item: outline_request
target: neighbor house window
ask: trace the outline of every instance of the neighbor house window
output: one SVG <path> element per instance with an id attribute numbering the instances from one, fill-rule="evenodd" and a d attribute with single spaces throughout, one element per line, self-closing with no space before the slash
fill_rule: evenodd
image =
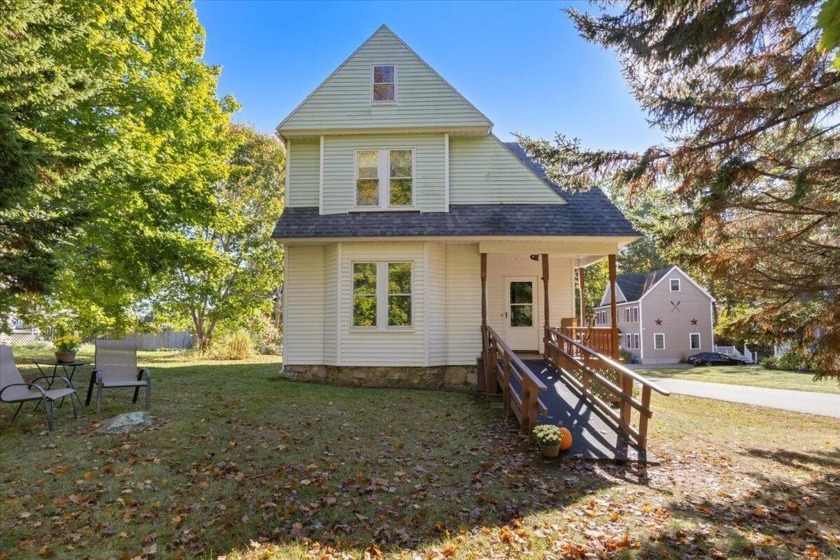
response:
<path id="1" fill-rule="evenodd" d="M 631 319 L 631 317 L 630 308 L 625 308 L 624 311 L 624 318 L 625 322 L 629 323 Z"/>
<path id="2" fill-rule="evenodd" d="M 661 350 L 665 349 L 665 333 L 654 333 L 654 349 Z"/>
<path id="3" fill-rule="evenodd" d="M 640 334 L 635 332 L 633 336 L 634 340 L 634 349 L 639 349 L 640 347 Z"/>
<path id="4" fill-rule="evenodd" d="M 406 327 L 412 325 L 412 264 L 408 262 L 368 262 L 353 264 L 353 327 Z"/>
<path id="5" fill-rule="evenodd" d="M 639 308 L 637 307 L 633 307 L 632 310 L 632 318 L 633 322 L 638 322 L 639 320 Z"/>
<path id="6" fill-rule="evenodd" d="M 631 349 L 631 341 L 632 341 L 630 332 L 625 335 L 626 342 L 625 343 L 625 348 L 629 349 L 630 347 Z"/>
<path id="7" fill-rule="evenodd" d="M 672 279 L 670 279 L 670 291 L 675 292 L 679 292 L 680 290 L 680 279 L 676 278 Z"/>
<path id="8" fill-rule="evenodd" d="M 690 350 L 696 350 L 701 348 L 701 337 L 700 333 L 690 333 Z"/>
<path id="9" fill-rule="evenodd" d="M 396 67 L 393 65 L 382 65 L 380 66 L 373 66 L 372 75 L 372 100 L 375 102 L 387 102 L 396 100 Z"/>
<path id="10" fill-rule="evenodd" d="M 376 150 L 357 150 L 356 155 L 356 206 L 361 207 L 385 208 L 396 207 L 411 207 L 413 203 L 413 167 L 414 153 L 412 149 L 380 149 Z"/>

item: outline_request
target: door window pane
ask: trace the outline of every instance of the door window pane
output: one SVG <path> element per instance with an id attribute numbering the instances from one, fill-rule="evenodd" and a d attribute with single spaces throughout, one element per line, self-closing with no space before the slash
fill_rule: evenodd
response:
<path id="1" fill-rule="evenodd" d="M 533 326 L 533 289 L 532 282 L 521 281 L 523 282 L 510 282 L 510 323 L 511 327 L 529 327 Z"/>

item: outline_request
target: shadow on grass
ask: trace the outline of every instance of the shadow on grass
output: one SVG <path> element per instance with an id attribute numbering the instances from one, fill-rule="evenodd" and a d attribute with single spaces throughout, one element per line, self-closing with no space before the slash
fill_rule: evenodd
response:
<path id="1" fill-rule="evenodd" d="M 837 529 L 840 516 L 840 447 L 832 451 L 810 453 L 749 449 L 743 452 L 750 457 L 767 460 L 770 467 L 767 471 L 744 473 L 744 477 L 750 479 L 749 490 L 739 495 L 720 492 L 674 503 L 668 509 L 673 519 L 679 522 L 652 535 L 642 546 L 641 555 L 660 558 L 713 557 L 802 558 L 836 558 L 840 553 L 840 543 Z M 806 475 L 802 479 L 780 478 L 772 473 L 790 468 Z"/>
<path id="2" fill-rule="evenodd" d="M 66 404 L 55 435 L 41 438 L 43 419 L 31 414 L 0 434 L 0 461 L 8 466 L 2 498 L 8 506 L 1 525 L 0 552 L 17 557 L 37 557 L 47 545 L 59 558 L 86 557 L 96 551 L 135 556 L 153 544 L 163 556 L 189 557 L 245 548 L 253 540 L 303 548 L 313 541 L 347 550 L 376 544 L 383 550 L 414 549 L 452 535 L 505 524 L 530 514 L 562 509 L 613 483 L 590 466 L 542 460 L 515 426 L 479 396 L 434 391 L 349 388 L 277 381 L 279 364 L 202 363 L 154 370 L 153 428 L 135 435 L 107 436 L 94 433 L 99 423 L 89 407 L 79 421 L 68 420 Z M 130 390 L 106 392 L 102 418 L 132 410 Z M 10 412 L 4 410 L 0 421 L 8 422 Z M 23 445 L 31 452 L 15 453 Z"/>

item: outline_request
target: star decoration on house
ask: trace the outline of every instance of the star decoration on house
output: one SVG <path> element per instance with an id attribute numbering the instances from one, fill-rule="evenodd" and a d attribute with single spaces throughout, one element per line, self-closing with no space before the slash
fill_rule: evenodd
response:
<path id="1" fill-rule="evenodd" d="M 698 324 L 698 320 L 695 318 L 691 319 L 691 325 L 696 325 Z"/>
<path id="2" fill-rule="evenodd" d="M 662 325 L 662 320 L 658 318 L 655 321 L 656 325 Z"/>

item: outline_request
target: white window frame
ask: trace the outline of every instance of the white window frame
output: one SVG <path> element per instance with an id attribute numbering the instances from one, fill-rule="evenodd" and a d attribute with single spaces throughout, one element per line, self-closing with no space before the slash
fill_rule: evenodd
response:
<path id="1" fill-rule="evenodd" d="M 701 333 L 689 333 L 689 350 L 700 350 L 702 347 L 702 340 Z M 695 346 L 692 345 L 694 335 L 695 337 L 696 335 L 698 344 Z"/>
<path id="2" fill-rule="evenodd" d="M 632 309 L 632 322 L 637 323 L 639 322 L 639 307 L 635 305 Z"/>
<path id="3" fill-rule="evenodd" d="M 631 335 L 630 333 L 626 333 L 625 336 L 625 348 L 629 350 L 632 346 L 631 345 L 632 340 Z"/>
<path id="4" fill-rule="evenodd" d="M 669 288 L 671 292 L 680 292 L 681 290 L 681 282 L 679 278 L 673 278 L 669 279 Z M 674 282 L 676 282 L 676 289 L 674 289 Z"/>
<path id="5" fill-rule="evenodd" d="M 369 148 L 357 148 L 354 152 L 354 171 L 353 182 L 354 210 L 359 211 L 404 210 L 415 210 L 416 174 L 416 147 L 371 147 Z M 409 205 L 390 206 L 390 151 L 411 151 L 412 176 L 411 201 Z M 375 206 L 371 205 L 359 205 L 358 190 L 359 156 L 360 152 L 378 152 L 377 160 L 378 168 L 377 179 L 379 183 L 379 204 Z"/>
<path id="6" fill-rule="evenodd" d="M 666 350 L 665 333 L 653 333 L 653 346 L 654 350 Z M 660 348 L 657 344 L 658 337 L 661 337 L 662 344 Z"/>
<path id="7" fill-rule="evenodd" d="M 634 349 L 639 349 L 640 347 L 640 334 L 638 333 L 634 333 L 633 335 Z"/>
<path id="8" fill-rule="evenodd" d="M 370 101 L 372 105 L 390 105 L 398 103 L 398 68 L 396 63 L 378 63 L 376 64 L 371 64 L 370 71 Z M 374 75 L 376 67 L 386 67 L 388 66 L 393 67 L 394 83 L 393 81 L 394 89 L 394 100 L 378 100 L 374 99 Z"/>
<path id="9" fill-rule="evenodd" d="M 416 298 L 415 293 L 415 263 L 411 260 L 392 260 L 386 261 L 362 259 L 351 261 L 350 272 L 350 330 L 355 331 L 410 331 L 414 329 L 416 313 L 415 302 Z M 410 265 L 411 271 L 411 325 L 388 326 L 388 299 L 389 293 L 388 288 L 388 264 L 402 264 Z M 358 326 L 353 324 L 354 318 L 355 293 L 354 284 L 354 270 L 356 264 L 376 264 L 376 318 L 375 325 L 369 326 Z"/>
<path id="10" fill-rule="evenodd" d="M 629 307 L 625 307 L 624 310 L 624 321 L 625 323 L 629 323 L 631 318 L 630 309 Z"/>

